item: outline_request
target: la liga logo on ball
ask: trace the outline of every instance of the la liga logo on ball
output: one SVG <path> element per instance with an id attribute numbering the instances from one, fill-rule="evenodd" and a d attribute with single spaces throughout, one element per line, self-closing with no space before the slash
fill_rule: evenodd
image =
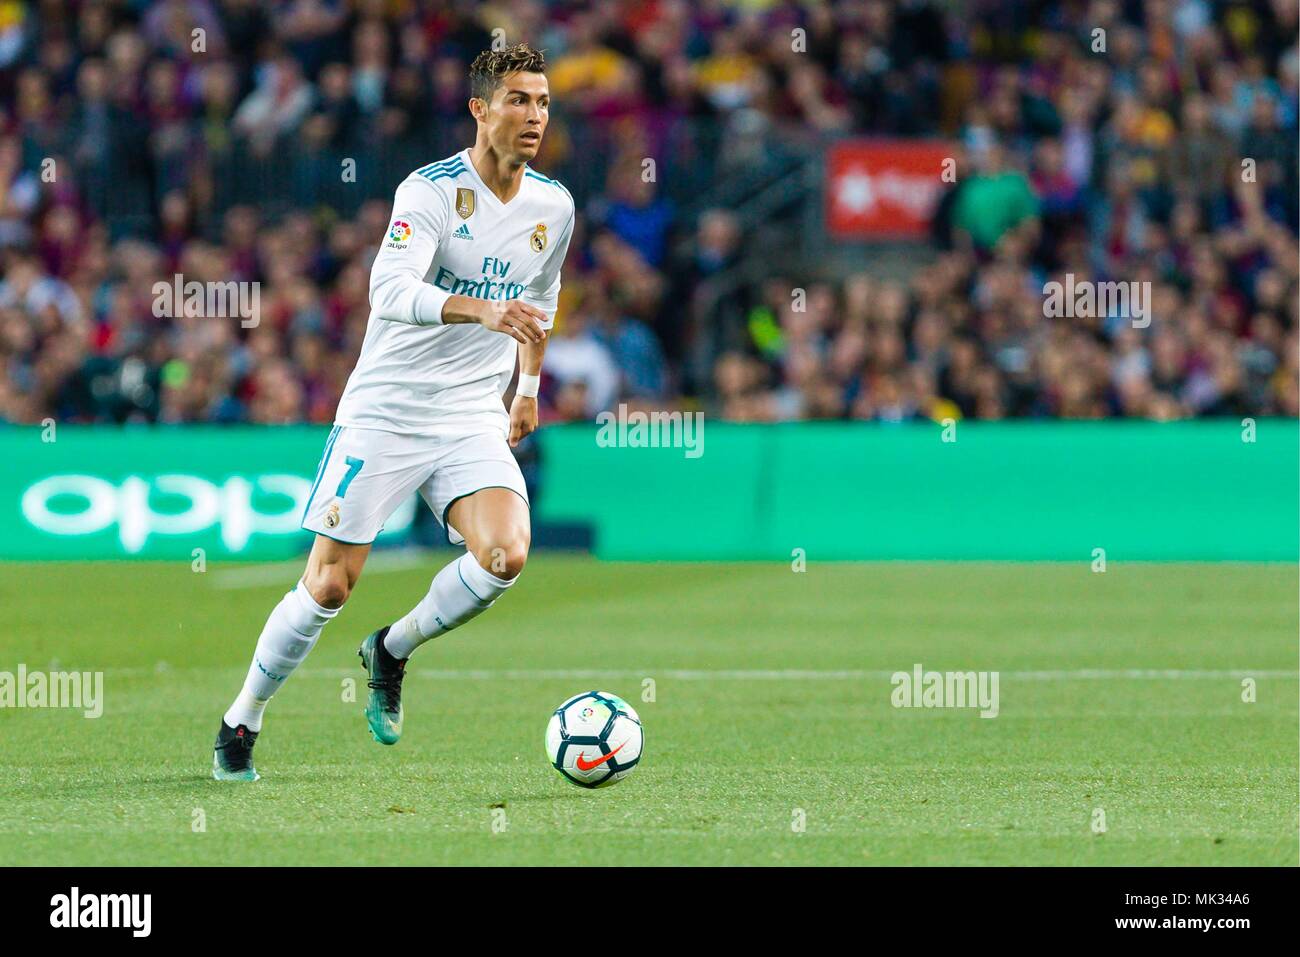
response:
<path id="1" fill-rule="evenodd" d="M 550 764 L 567 780 L 578 786 L 591 789 L 612 785 L 630 774 L 639 762 L 643 751 L 644 735 L 638 714 L 626 701 L 608 692 L 590 691 L 566 700 L 553 714 L 546 730 L 545 745 Z"/>
<path id="2" fill-rule="evenodd" d="M 405 246 L 409 241 L 413 233 L 413 229 L 409 223 L 401 219 L 395 219 L 391 225 L 389 233 L 390 246 L 395 247 Z"/>

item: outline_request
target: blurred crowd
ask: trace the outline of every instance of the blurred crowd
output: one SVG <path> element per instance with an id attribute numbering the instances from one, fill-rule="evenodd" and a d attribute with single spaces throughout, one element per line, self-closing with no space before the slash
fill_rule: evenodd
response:
<path id="1" fill-rule="evenodd" d="M 839 0 L 598 0 L 166 0 L 0 1 L 0 422 L 329 422 L 365 331 L 369 264 L 388 225 L 392 190 L 407 171 L 471 144 L 466 67 L 498 30 L 545 50 L 555 110 L 538 168 L 571 185 L 581 207 L 543 377 L 544 418 L 576 421 L 617 405 L 700 408 L 729 420 L 1058 417 L 1298 415 L 1297 0 Z M 940 138 L 952 144 L 955 169 L 926 242 L 907 254 L 908 270 L 873 270 L 874 246 L 854 247 L 824 270 L 808 256 L 758 261 L 753 213 L 725 196 L 777 155 L 816 167 L 828 142 L 845 135 Z M 160 313 L 154 284 L 184 281 L 260 283 L 258 323 Z M 1043 287 L 1070 275 L 1074 281 L 1150 283 L 1150 325 L 1123 314 L 1047 316 Z M 345 158 L 361 157 L 354 181 L 338 173 Z M 646 176 L 646 157 L 662 161 L 658 176 Z"/>

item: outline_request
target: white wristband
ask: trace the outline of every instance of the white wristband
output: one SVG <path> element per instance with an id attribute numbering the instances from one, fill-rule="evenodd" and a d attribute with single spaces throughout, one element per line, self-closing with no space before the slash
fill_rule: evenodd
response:
<path id="1" fill-rule="evenodd" d="M 533 375 L 525 374 L 521 372 L 518 378 L 518 383 L 515 392 L 516 396 L 531 397 L 537 397 L 539 392 L 540 382 L 540 375 Z"/>

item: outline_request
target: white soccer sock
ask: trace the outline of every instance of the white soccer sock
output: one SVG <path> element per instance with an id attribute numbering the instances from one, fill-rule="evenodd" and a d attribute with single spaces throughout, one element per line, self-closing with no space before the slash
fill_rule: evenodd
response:
<path id="1" fill-rule="evenodd" d="M 489 608 L 500 595 L 513 584 L 514 580 L 498 578 L 480 566 L 472 553 L 467 553 L 445 566 L 434 578 L 427 594 L 415 608 L 390 628 L 383 645 L 395 658 L 404 659 L 423 643 L 470 620 Z"/>
<path id="2" fill-rule="evenodd" d="M 337 615 L 339 610 L 322 607 L 312 598 L 305 585 L 300 582 L 277 605 L 269 617 L 259 638 L 251 665 L 241 692 L 224 717 L 225 723 L 232 728 L 244 723 L 251 731 L 260 731 L 263 712 L 271 697 L 304 659 L 316 642 L 325 624 Z"/>

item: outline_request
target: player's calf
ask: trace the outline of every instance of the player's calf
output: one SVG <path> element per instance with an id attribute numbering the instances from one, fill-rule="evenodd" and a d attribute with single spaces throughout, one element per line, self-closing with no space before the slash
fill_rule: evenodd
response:
<path id="1" fill-rule="evenodd" d="M 424 642 L 464 624 L 490 607 L 512 584 L 522 566 L 522 561 L 509 562 L 512 578 L 499 577 L 481 566 L 480 559 L 468 551 L 436 574 L 427 594 L 415 608 L 395 624 L 372 633 L 362 643 L 358 653 L 369 675 L 369 694 L 365 712 L 369 728 L 375 740 L 386 745 L 394 744 L 400 738 L 403 719 L 401 690 L 407 658 Z"/>
<path id="2" fill-rule="evenodd" d="M 252 747 L 262 726 L 263 714 L 271 698 L 306 657 L 319 638 L 326 624 L 336 616 L 355 584 L 369 550 L 368 546 L 350 546 L 318 536 L 302 579 L 281 599 L 269 616 L 258 639 L 254 655 L 240 693 L 224 715 L 214 747 L 214 776 L 219 780 L 257 780 L 251 757 Z"/>
<path id="3" fill-rule="evenodd" d="M 468 552 L 443 568 L 435 577 L 426 596 L 414 609 L 392 626 L 384 639 L 384 647 L 397 658 L 406 659 L 423 643 L 463 624 L 485 611 L 518 579 L 526 562 L 530 541 L 527 505 L 518 494 L 506 488 L 487 488 L 456 501 L 449 511 L 450 524 L 464 535 Z"/>
<path id="4" fill-rule="evenodd" d="M 330 608 L 317 601 L 301 580 L 274 608 L 259 637 L 248 673 L 239 695 L 225 715 L 225 723 L 232 728 L 242 724 L 254 731 L 260 731 L 264 711 L 271 698 L 302 662 L 315 644 L 326 624 L 338 614 L 338 608 Z"/>
<path id="5" fill-rule="evenodd" d="M 521 565 L 516 565 L 513 577 L 498 576 L 484 567 L 474 553 L 468 551 L 445 567 L 435 576 L 427 593 L 418 605 L 390 628 L 384 642 L 386 649 L 399 659 L 406 659 L 424 642 L 462 625 L 490 608 L 498 597 L 513 585 Z"/>

